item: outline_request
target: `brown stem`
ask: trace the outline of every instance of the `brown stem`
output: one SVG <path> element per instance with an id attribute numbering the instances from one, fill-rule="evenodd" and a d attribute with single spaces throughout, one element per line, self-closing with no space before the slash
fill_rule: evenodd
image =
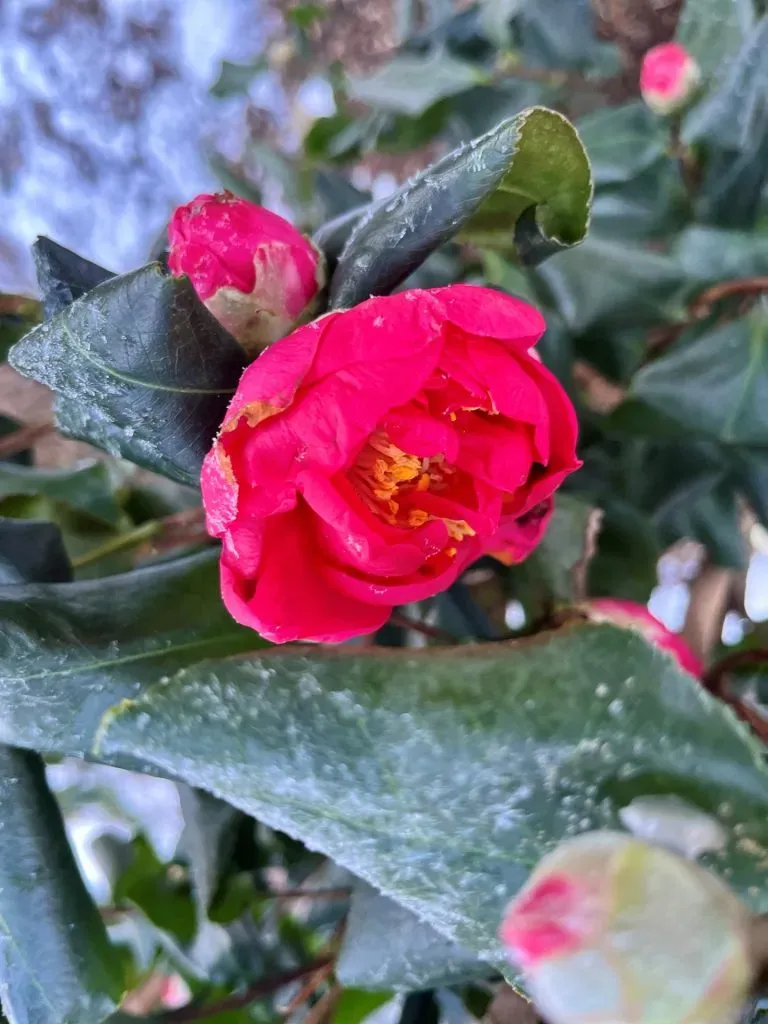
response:
<path id="1" fill-rule="evenodd" d="M 693 319 L 702 319 L 708 315 L 712 306 L 716 303 L 726 298 L 737 295 L 756 295 L 768 290 L 768 276 L 755 276 L 722 282 L 707 289 L 688 305 L 689 313 Z"/>
<path id="2" fill-rule="evenodd" d="M 483 1019 L 482 1024 L 542 1024 L 532 1004 L 508 985 L 504 983 L 497 991 Z"/>
<path id="3" fill-rule="evenodd" d="M 604 517 L 603 509 L 592 508 L 588 514 L 583 541 L 583 550 L 581 558 L 574 564 L 571 570 L 571 577 L 573 598 L 576 603 L 585 601 L 588 595 L 588 573 L 591 560 L 595 557 L 597 550 L 597 544 Z"/>
<path id="4" fill-rule="evenodd" d="M 149 558 L 172 551 L 176 548 L 206 543 L 210 538 L 205 526 L 205 519 L 202 507 L 198 506 L 168 516 L 159 521 L 158 529 L 137 552 L 136 561 L 140 562 Z"/>
<path id="5" fill-rule="evenodd" d="M 670 128 L 670 144 L 671 154 L 678 162 L 682 181 L 689 199 L 693 202 L 701 182 L 701 169 L 697 163 L 692 149 L 683 142 L 681 135 L 682 121 L 680 116 L 673 118 Z"/>
<path id="6" fill-rule="evenodd" d="M 755 297 L 763 292 L 768 292 L 768 276 L 755 276 L 722 282 L 708 288 L 689 303 L 685 319 L 679 323 L 664 325 L 653 330 L 649 335 L 647 348 L 649 357 L 655 358 L 673 344 L 688 327 L 709 315 L 713 306 L 724 299 L 736 296 L 744 296 L 747 307 Z M 748 309 L 742 304 L 735 315 L 743 316 Z"/>
<path id="7" fill-rule="evenodd" d="M 304 1019 L 304 1024 L 327 1024 L 332 1018 L 342 991 L 342 987 L 336 982 L 309 1011 Z"/>
<path id="8" fill-rule="evenodd" d="M 705 564 L 690 586 L 690 599 L 682 632 L 683 638 L 698 657 L 706 661 L 720 640 L 724 620 L 730 605 L 733 579 L 732 570 L 721 566 Z"/>
<path id="9" fill-rule="evenodd" d="M 719 689 L 726 674 L 736 669 L 746 666 L 764 664 L 768 663 L 768 648 L 755 648 L 755 649 L 736 652 L 726 656 L 709 668 L 702 679 L 703 684 L 712 692 L 719 694 Z"/>
<path id="10" fill-rule="evenodd" d="M 301 967 L 272 976 L 255 983 L 239 993 L 235 993 L 207 1006 L 191 1005 L 166 1013 L 162 1019 L 165 1024 L 189 1024 L 196 1021 L 202 1021 L 218 1014 L 241 1009 L 261 998 L 277 991 L 290 983 L 314 974 L 333 962 L 331 956 L 323 956 Z"/>
<path id="11" fill-rule="evenodd" d="M 10 434 L 0 438 L 0 459 L 5 459 L 26 450 L 36 443 L 43 437 L 54 431 L 54 425 L 51 421 L 47 423 L 25 425 Z"/>
<path id="12" fill-rule="evenodd" d="M 444 644 L 456 644 L 458 639 L 450 633 L 437 627 L 434 627 L 420 621 L 412 619 L 401 612 L 397 611 L 393 611 L 389 619 L 390 624 L 399 627 L 412 630 L 421 634 L 428 638 L 436 640 Z"/>
<path id="13" fill-rule="evenodd" d="M 749 935 L 749 948 L 752 965 L 757 982 L 754 990 L 758 993 L 765 993 L 768 977 L 768 914 L 754 915 L 750 920 Z"/>
<path id="14" fill-rule="evenodd" d="M 309 976 L 282 1012 L 286 1017 L 293 1013 L 311 997 L 332 972 L 333 968 L 333 963 L 329 961 Z"/>
<path id="15" fill-rule="evenodd" d="M 626 389 L 608 380 L 590 364 L 582 360 L 576 360 L 573 365 L 573 378 L 576 385 L 580 388 L 585 402 L 590 409 L 604 415 L 609 414 L 624 400 Z"/>

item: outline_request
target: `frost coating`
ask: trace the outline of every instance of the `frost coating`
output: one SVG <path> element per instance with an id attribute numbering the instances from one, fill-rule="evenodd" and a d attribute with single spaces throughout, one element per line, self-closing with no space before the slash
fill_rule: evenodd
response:
<path id="1" fill-rule="evenodd" d="M 503 968 L 503 949 L 497 937 L 500 908 L 525 882 L 534 865 L 552 844 L 591 828 L 617 829 L 623 791 L 637 778 L 670 779 L 670 792 L 687 781 L 706 788 L 714 804 L 731 803 L 727 846 L 712 859 L 759 911 L 766 906 L 766 773 L 757 760 L 759 747 L 735 719 L 667 658 L 630 631 L 587 625 L 527 644 L 419 656 L 283 650 L 262 656 L 206 662 L 145 690 L 139 704 L 113 719 L 101 739 L 102 756 L 113 760 L 128 751 L 156 769 L 210 791 L 328 855 L 486 962 Z M 617 694 L 624 695 L 622 715 L 614 717 L 606 707 Z M 608 699 L 593 695 L 598 684 L 607 687 Z"/>
<path id="2" fill-rule="evenodd" d="M 378 893 L 370 886 L 360 883 L 355 890 L 345 932 L 345 939 L 336 970 L 339 980 L 347 987 L 388 990 L 396 989 L 415 990 L 454 984 L 471 979 L 491 976 L 493 968 L 481 962 L 468 950 L 448 940 L 396 902 Z"/>

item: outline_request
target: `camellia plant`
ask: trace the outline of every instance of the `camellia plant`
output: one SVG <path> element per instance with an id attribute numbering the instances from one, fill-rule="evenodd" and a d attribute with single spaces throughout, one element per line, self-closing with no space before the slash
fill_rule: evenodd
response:
<path id="1" fill-rule="evenodd" d="M 92 460 L 55 470 L 34 465 L 30 448 L 47 425 L 4 424 L 0 444 L 0 999 L 7 1024 L 359 1022 L 379 1011 L 401 1024 L 482 1019 L 495 1024 L 719 1024 L 756 1021 L 768 959 L 768 796 L 765 626 L 753 620 L 768 527 L 768 17 L 753 0 L 688 0 L 684 3 L 497 2 L 414 6 L 385 47 L 339 56 L 335 5 L 285 4 L 283 35 L 257 66 L 225 65 L 213 91 L 220 99 L 244 89 L 267 66 L 295 107 L 321 76 L 336 109 L 303 125 L 302 141 L 254 138 L 249 160 L 219 167 L 224 188 L 169 210 L 167 245 L 156 262 L 116 275 L 46 237 L 34 244 L 41 301 L 3 297 L 3 338 L 10 366 L 53 391 L 56 431 L 99 450 Z M 171 780 L 185 827 L 170 861 L 139 830 L 103 835 L 84 853 L 73 813 L 90 789 L 51 795 L 45 769 L 103 779 L 101 766 Z M 104 863 L 104 887 L 87 887 L 74 855 Z M 687 605 L 675 624 L 669 597 Z M 265 208 L 280 188 L 281 214 Z"/>

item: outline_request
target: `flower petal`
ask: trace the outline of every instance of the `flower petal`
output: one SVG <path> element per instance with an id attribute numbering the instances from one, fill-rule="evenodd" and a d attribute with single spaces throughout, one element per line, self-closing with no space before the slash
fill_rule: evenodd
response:
<path id="1" fill-rule="evenodd" d="M 331 574 L 321 560 L 313 544 L 312 513 L 301 501 L 294 511 L 266 519 L 262 560 L 258 576 L 252 580 L 232 571 L 226 559 L 221 561 L 221 583 L 223 599 L 231 615 L 239 622 L 256 630 L 266 639 L 276 643 L 299 640 L 337 642 L 378 630 L 390 616 L 391 604 L 383 607 L 360 601 L 336 588 Z"/>

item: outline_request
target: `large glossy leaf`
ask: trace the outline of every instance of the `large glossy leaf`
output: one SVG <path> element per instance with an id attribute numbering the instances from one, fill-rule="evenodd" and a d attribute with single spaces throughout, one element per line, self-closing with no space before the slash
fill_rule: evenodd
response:
<path id="1" fill-rule="evenodd" d="M 9 1024 L 99 1024 L 115 1010 L 122 991 L 120 962 L 111 947 L 99 915 L 86 890 L 69 847 L 60 811 L 46 785 L 43 761 L 35 754 L 0 745 L 0 922 L 0 999 Z"/>
<path id="2" fill-rule="evenodd" d="M 51 317 L 100 284 L 114 276 L 110 271 L 84 258 L 45 236 L 41 236 L 33 243 L 32 250 L 39 288 L 43 296 L 46 317 Z"/>
<path id="3" fill-rule="evenodd" d="M 525 62 L 537 66 L 543 65 L 557 68 L 568 67 L 574 68 L 588 67 L 594 74 L 594 70 L 611 71 L 616 66 L 617 56 L 613 48 L 598 42 L 593 5 L 587 0 L 568 0 L 567 4 L 559 0 L 522 0 L 520 14 L 516 21 L 517 32 Z"/>
<path id="4" fill-rule="evenodd" d="M 693 538 L 705 545 L 714 564 L 747 569 L 748 551 L 741 528 L 742 512 L 739 499 L 740 482 L 737 476 L 738 460 L 731 452 L 709 442 L 697 442 L 691 437 L 682 442 L 661 444 L 641 441 L 636 447 L 636 458 L 631 476 L 631 497 L 648 515 L 665 547 L 683 538 Z"/>
<path id="5" fill-rule="evenodd" d="M 381 109 L 415 115 L 420 114 L 436 101 L 459 92 L 476 84 L 485 77 L 479 68 L 453 57 L 445 50 L 437 49 L 427 55 L 404 53 L 398 54 L 389 62 L 368 76 L 350 76 L 348 80 L 348 93 L 351 98 Z"/>
<path id="6" fill-rule="evenodd" d="M 210 552 L 103 579 L 64 585 L 49 584 L 0 588 L 0 657 L 6 665 L 5 683 L 0 688 L 0 740 L 15 741 L 24 733 L 27 745 L 43 751 L 54 751 L 66 744 L 71 752 L 84 757 L 90 750 L 93 724 L 115 703 L 138 694 L 142 686 L 205 658 L 251 649 L 263 644 L 258 635 L 237 625 L 226 612 L 219 596 L 217 552 Z M 38 700 L 42 679 L 49 679 L 57 695 L 54 706 Z"/>
<path id="7" fill-rule="evenodd" d="M 687 117 L 684 126 L 684 134 L 687 141 L 706 140 L 719 148 L 734 151 L 751 151 L 755 136 L 764 125 L 765 113 L 763 107 L 768 86 L 768 67 L 764 61 L 766 41 L 768 37 L 768 17 L 764 17 L 744 42 L 736 58 L 728 65 L 722 80 Z"/>
<path id="8" fill-rule="evenodd" d="M 220 423 L 245 361 L 243 351 L 198 300 L 188 279 L 165 276 L 158 265 L 153 264 L 101 284 L 31 332 L 12 349 L 11 363 L 21 372 L 51 387 L 57 395 L 57 424 L 63 433 L 92 443 L 116 455 L 189 485 L 196 483 L 203 458 Z"/>
<path id="9" fill-rule="evenodd" d="M 561 253 L 533 273 L 546 288 L 563 319 L 574 332 L 580 333 L 595 329 L 614 331 L 618 329 L 642 327 L 673 319 L 683 312 L 677 297 L 685 278 L 677 261 L 666 255 L 598 237 L 589 237 L 578 251 Z"/>
<path id="10" fill-rule="evenodd" d="M 720 73 L 725 63 L 736 54 L 754 23 L 754 9 L 752 0 L 686 0 L 677 27 L 676 38 L 694 57 L 706 75 Z"/>
<path id="11" fill-rule="evenodd" d="M 730 231 L 698 225 L 694 225 L 680 234 L 675 245 L 675 253 L 686 274 L 696 279 L 699 286 L 743 277 L 768 275 L 768 235 L 756 232 Z"/>
<path id="12" fill-rule="evenodd" d="M 768 15 L 749 34 L 735 57 L 727 66 L 720 82 L 686 118 L 683 131 L 685 141 L 702 144 L 705 150 L 705 176 L 697 192 L 696 205 L 700 218 L 725 227 L 751 228 L 758 213 L 762 192 L 768 172 L 768 62 L 764 59 L 768 42 Z"/>
<path id="13" fill-rule="evenodd" d="M 663 123 L 643 103 L 635 102 L 619 106 L 602 108 L 577 121 L 577 129 L 589 157 L 596 187 L 625 183 L 663 157 L 666 151 L 667 139 Z"/>
<path id="14" fill-rule="evenodd" d="M 349 307 L 373 294 L 386 294 L 399 285 L 433 250 L 457 235 L 487 247 L 516 248 L 525 257 L 536 260 L 582 240 L 586 231 L 592 188 L 588 160 L 574 127 L 560 115 L 544 108 L 533 108 L 496 126 L 492 131 L 454 151 L 401 188 L 386 203 L 375 206 L 355 226 L 341 254 L 329 288 L 332 307 Z"/>
<path id="15" fill-rule="evenodd" d="M 162 635 L 121 644 L 113 664 L 97 639 L 101 632 L 92 608 L 59 601 L 55 621 L 35 613 L 52 586 L 22 595 L 24 607 L 3 607 L 4 620 L 16 622 L 0 670 L 3 733 L 18 742 L 124 763 L 127 759 L 209 791 L 331 857 L 490 964 L 504 966 L 496 933 L 503 907 L 545 849 L 563 837 L 593 827 L 618 826 L 617 810 L 640 793 L 675 793 L 722 817 L 729 843 L 714 863 L 753 904 L 768 907 L 762 850 L 768 838 L 768 781 L 760 748 L 730 714 L 660 652 L 633 633 L 587 624 L 522 644 L 416 653 L 292 650 L 191 664 L 189 646 L 184 668 L 169 677 L 175 654 Z M 169 604 L 169 591 L 152 599 L 155 613 Z M 215 645 L 198 639 L 201 655 Z"/>
<path id="16" fill-rule="evenodd" d="M 469 951 L 447 939 L 411 912 L 364 883 L 360 883 L 354 892 L 336 972 L 340 981 L 345 985 L 377 990 L 420 990 L 458 983 L 494 974 L 493 968 L 479 960 Z"/>
<path id="17" fill-rule="evenodd" d="M 244 816 L 235 808 L 203 791 L 183 785 L 178 787 L 184 823 L 184 828 L 178 850 L 189 863 L 189 869 L 198 908 L 205 916 L 216 893 L 235 842 L 237 829 Z"/>
<path id="18" fill-rule="evenodd" d="M 108 468 L 103 462 L 90 461 L 68 469 L 56 469 L 21 466 L 7 462 L 0 462 L 0 500 L 13 495 L 40 495 L 53 501 L 57 501 L 97 519 L 111 526 L 117 526 L 121 515 L 121 508 L 116 502 Z"/>
<path id="19" fill-rule="evenodd" d="M 693 433 L 710 437 L 727 444 L 763 446 L 768 444 L 768 320 L 759 310 L 754 314 L 709 330 L 699 336 L 684 335 L 668 353 L 648 364 L 634 377 L 627 401 L 614 412 L 614 423 L 622 429 L 635 429 L 677 436 Z"/>

